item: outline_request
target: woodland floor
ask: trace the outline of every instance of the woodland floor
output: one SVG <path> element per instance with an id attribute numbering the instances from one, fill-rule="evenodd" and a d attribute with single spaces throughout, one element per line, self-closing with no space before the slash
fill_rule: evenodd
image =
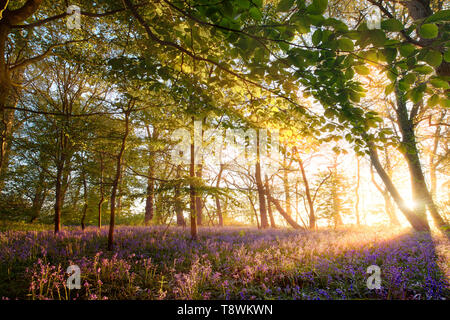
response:
<path id="1" fill-rule="evenodd" d="M 450 299 L 450 245 L 447 237 L 437 234 L 419 234 L 407 229 L 388 230 L 366 228 L 338 230 L 321 230 L 313 232 L 281 229 L 263 231 L 252 228 L 200 228 L 198 241 L 190 240 L 188 228 L 164 227 L 131 227 L 119 226 L 116 232 L 116 246 L 113 252 L 106 252 L 107 228 L 101 230 L 91 227 L 84 231 L 67 229 L 54 236 L 51 231 L 14 230 L 0 232 L 0 298 L 5 299 L 259 299 Z M 74 263 L 81 268 L 81 290 L 68 290 L 66 268 Z M 370 275 L 366 272 L 369 265 L 378 265 L 381 270 L 381 289 L 368 289 L 367 280 Z"/>

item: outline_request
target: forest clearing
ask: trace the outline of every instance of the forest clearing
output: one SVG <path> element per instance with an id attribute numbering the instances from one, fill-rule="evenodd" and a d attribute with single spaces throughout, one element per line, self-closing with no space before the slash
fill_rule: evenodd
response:
<path id="1" fill-rule="evenodd" d="M 233 299 L 311 299 L 449 299 L 449 241 L 445 237 L 415 234 L 407 230 L 388 231 L 378 230 L 323 230 L 314 232 L 287 230 L 258 230 L 254 228 L 201 228 L 198 241 L 191 241 L 188 230 L 174 227 L 118 227 L 116 236 L 117 248 L 113 253 L 101 250 L 107 245 L 107 230 L 62 231 L 55 238 L 51 231 L 33 232 L 7 231 L 0 234 L 0 258 L 2 262 L 0 294 L 3 298 L 40 299 L 99 299 Z M 66 285 L 67 279 L 66 268 L 74 263 L 82 269 L 82 290 L 69 290 Z M 369 290 L 366 285 L 367 277 L 366 269 L 371 265 L 379 265 L 381 269 L 381 290 Z"/>

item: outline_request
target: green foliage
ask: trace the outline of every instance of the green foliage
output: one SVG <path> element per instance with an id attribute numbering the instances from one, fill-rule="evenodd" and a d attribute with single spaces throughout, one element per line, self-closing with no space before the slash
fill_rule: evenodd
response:
<path id="1" fill-rule="evenodd" d="M 426 23 L 420 26 L 419 34 L 424 38 L 427 39 L 433 39 L 437 37 L 439 30 L 437 25 L 432 23 Z"/>
<path id="2" fill-rule="evenodd" d="M 398 20 L 394 18 L 386 20 L 385 20 L 381 22 L 381 28 L 384 30 L 393 32 L 397 32 L 403 30 L 403 24 Z"/>

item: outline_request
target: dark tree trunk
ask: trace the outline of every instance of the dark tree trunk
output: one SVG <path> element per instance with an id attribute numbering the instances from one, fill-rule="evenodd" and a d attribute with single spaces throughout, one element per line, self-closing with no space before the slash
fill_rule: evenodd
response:
<path id="1" fill-rule="evenodd" d="M 35 194 L 33 198 L 31 212 L 32 210 L 32 215 L 29 223 L 33 223 L 39 218 L 41 210 L 47 196 L 48 191 L 47 184 L 45 180 L 45 173 L 44 169 L 41 169 L 39 176 L 38 183 L 36 187 Z"/>
<path id="2" fill-rule="evenodd" d="M 8 40 L 8 36 L 11 32 L 11 26 L 20 24 L 35 13 L 39 8 L 43 0 L 28 0 L 20 7 L 14 10 L 9 10 L 2 7 L 2 17 L 0 20 L 0 194 L 4 184 L 4 180 L 8 165 L 8 156 L 11 145 L 12 133 L 14 129 L 14 121 L 15 113 L 13 108 L 6 107 L 14 107 L 18 100 L 13 83 L 21 83 L 16 79 L 12 79 L 11 71 L 6 59 L 6 53 Z M 5 3 L 6 7 L 9 3 Z"/>
<path id="3" fill-rule="evenodd" d="M 110 202 L 110 221 L 108 237 L 108 249 L 109 251 L 113 250 L 114 242 L 115 215 L 116 207 L 116 201 L 118 185 L 121 178 L 123 158 L 124 152 L 125 152 L 126 142 L 130 130 L 129 125 L 129 118 L 131 110 L 131 104 L 134 102 L 130 102 L 130 106 L 125 113 L 125 131 L 122 140 L 121 147 L 116 159 L 116 171 L 114 179 L 112 184 L 112 188 Z"/>
<path id="4" fill-rule="evenodd" d="M 149 224 L 154 215 L 154 178 L 154 165 L 152 159 L 149 163 L 148 175 L 147 184 L 147 194 L 145 210 L 145 216 L 144 220 L 145 226 Z"/>
<path id="5" fill-rule="evenodd" d="M 54 209 L 55 213 L 54 222 L 54 230 L 55 234 L 59 232 L 61 228 L 61 214 L 63 201 L 62 196 L 63 192 L 62 191 L 62 173 L 63 167 L 61 163 L 57 168 L 55 187 L 55 200 Z"/>
<path id="6" fill-rule="evenodd" d="M 103 182 L 104 176 L 104 166 L 103 155 L 104 154 L 100 153 L 100 187 L 99 185 L 100 193 L 100 198 L 98 204 L 98 228 L 101 229 L 102 223 L 102 206 L 105 200 L 104 197 L 104 180 Z"/>
<path id="7" fill-rule="evenodd" d="M 82 212 L 81 223 L 81 227 L 83 231 L 85 228 L 85 222 L 88 206 L 88 191 L 87 187 L 86 174 L 83 168 L 82 178 L 83 188 L 83 198 L 84 202 Z"/>

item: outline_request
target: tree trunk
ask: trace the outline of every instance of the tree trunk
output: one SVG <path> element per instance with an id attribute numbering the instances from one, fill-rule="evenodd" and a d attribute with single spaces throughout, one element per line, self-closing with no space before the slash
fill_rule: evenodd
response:
<path id="1" fill-rule="evenodd" d="M 198 226 L 202 226 L 203 224 L 203 201 L 201 196 L 197 193 L 195 198 L 196 204 L 197 224 Z M 199 180 L 200 182 L 202 178 L 202 164 L 198 164 L 197 169 L 196 175 Z"/>
<path id="2" fill-rule="evenodd" d="M 145 226 L 149 224 L 154 215 L 154 165 L 153 160 L 152 158 L 149 162 L 148 174 L 147 183 L 147 194 L 145 210 L 145 216 L 144 220 Z M 152 157 L 152 155 L 149 156 Z"/>
<path id="3" fill-rule="evenodd" d="M 82 179 L 83 187 L 83 198 L 84 202 L 82 212 L 81 223 L 81 227 L 83 231 L 85 228 L 85 222 L 88 206 L 88 191 L 87 187 L 86 174 L 83 167 Z"/>
<path id="4" fill-rule="evenodd" d="M 223 227 L 223 217 L 221 207 L 220 199 L 218 195 L 215 196 L 215 197 L 217 216 L 218 216 L 219 226 L 222 227 Z M 219 174 L 218 175 L 216 184 L 216 188 L 220 188 L 220 185 L 222 173 L 224 169 L 224 165 L 222 164 L 220 164 Z"/>
<path id="5" fill-rule="evenodd" d="M 316 220 L 314 207 L 313 200 L 311 196 L 311 194 L 308 180 L 305 172 L 304 167 L 302 160 L 299 155 L 297 150 L 294 146 L 293 152 L 296 156 L 296 159 L 299 164 L 305 188 L 306 197 L 308 202 L 309 210 L 309 229 L 314 230 L 316 227 Z"/>
<path id="6" fill-rule="evenodd" d="M 39 185 L 36 190 L 35 195 L 32 202 L 32 216 L 30 220 L 30 223 L 34 223 L 39 217 L 44 203 L 47 196 L 48 191 L 44 181 L 40 177 L 39 181 Z"/>
<path id="7" fill-rule="evenodd" d="M 283 182 L 285 197 L 286 212 L 290 217 L 292 213 L 291 208 L 291 204 L 290 191 L 289 182 L 288 171 L 291 165 L 287 165 L 286 160 L 286 154 L 284 154 L 283 163 Z"/>
<path id="8" fill-rule="evenodd" d="M 194 133 L 191 137 L 190 154 L 190 170 L 189 170 L 191 182 L 190 183 L 190 215 L 191 237 L 195 241 L 197 238 L 197 221 L 196 217 L 197 213 L 196 206 L 196 192 L 193 180 L 195 176 L 195 144 Z M 192 116 L 192 125 L 193 127 L 192 132 L 194 132 L 194 124 L 195 120 Z"/>
<path id="9" fill-rule="evenodd" d="M 117 154 L 116 167 L 116 171 L 114 179 L 112 184 L 112 188 L 110 200 L 110 221 L 108 237 L 108 250 L 111 251 L 114 245 L 114 235 L 115 221 L 116 201 L 117 191 L 119 182 L 121 178 L 123 158 L 124 153 L 126 145 L 126 141 L 129 134 L 129 118 L 131 110 L 130 106 L 125 113 L 125 130 L 124 135 L 122 139 L 121 147 L 118 156 Z"/>
<path id="10" fill-rule="evenodd" d="M 202 226 L 203 222 L 203 208 L 204 204 L 203 201 L 202 196 L 197 193 L 195 198 L 196 204 L 197 224 L 198 226 Z M 199 181 L 202 181 L 203 167 L 203 151 L 200 152 L 201 157 L 200 162 L 197 166 L 197 168 L 196 175 Z M 201 134 L 199 140 L 201 144 L 200 146 L 197 146 L 197 148 L 202 147 L 203 141 L 204 130 L 204 126 L 206 123 L 206 118 L 204 118 L 202 122 Z"/>
<path id="11" fill-rule="evenodd" d="M 104 166 L 103 155 L 104 154 L 100 153 L 100 187 L 99 185 L 100 191 L 100 198 L 98 204 L 98 228 L 101 229 L 102 223 L 102 206 L 104 202 L 104 183 L 103 178 L 104 180 L 103 174 L 104 176 Z"/>
<path id="12" fill-rule="evenodd" d="M 6 2 L 0 21 L 0 194 L 3 187 L 8 164 L 8 157 L 11 144 L 12 134 L 14 127 L 14 121 L 15 113 L 13 108 L 6 107 L 14 107 L 18 100 L 14 88 L 13 83 L 21 83 L 15 79 L 11 79 L 11 73 L 6 58 L 7 45 L 8 41 L 8 36 L 11 32 L 11 26 L 20 24 L 35 13 L 39 8 L 43 0 L 28 0 L 19 8 L 12 10 L 5 9 L 10 2 Z M 13 43 L 9 43 L 15 52 Z"/>
<path id="13" fill-rule="evenodd" d="M 298 229 L 304 229 L 304 228 L 297 224 L 297 222 L 290 217 L 285 211 L 280 204 L 278 200 L 272 197 L 271 194 L 268 194 L 269 199 L 275 206 L 279 212 L 283 217 L 293 228 Z"/>
<path id="14" fill-rule="evenodd" d="M 402 135 L 402 146 L 401 150 L 409 168 L 411 179 L 413 198 L 415 202 L 415 210 L 417 214 L 426 218 L 425 207 L 429 207 L 428 208 L 435 223 L 438 228 L 445 229 L 448 227 L 446 223 L 441 217 L 426 185 L 425 179 L 419 157 L 419 152 L 417 145 L 414 129 L 414 115 L 409 116 L 405 98 L 397 84 L 395 87 L 395 91 L 397 102 L 397 107 L 396 111 L 397 117 L 397 122 L 400 128 Z"/>
<path id="15" fill-rule="evenodd" d="M 183 216 L 183 211 L 181 197 L 180 186 L 180 182 L 176 182 L 178 183 L 175 186 L 174 197 L 175 209 L 177 220 L 177 225 L 180 226 L 185 226 L 186 224 L 185 220 Z M 181 165 L 177 165 L 176 178 L 180 180 L 180 177 Z"/>
<path id="16" fill-rule="evenodd" d="M 257 211 L 255 207 L 255 205 L 252 199 L 250 194 L 247 194 L 248 198 L 252 208 L 255 215 L 256 220 L 257 224 L 257 228 L 260 229 L 261 229 L 261 225 L 260 225 L 258 216 Z"/>
<path id="17" fill-rule="evenodd" d="M 420 215 L 413 211 L 408 208 L 395 187 L 379 161 L 378 154 L 372 142 L 368 141 L 369 154 L 372 164 L 385 185 L 387 189 L 401 211 L 405 216 L 415 230 L 420 231 L 430 231 L 430 230 L 426 216 Z"/>
<path id="18" fill-rule="evenodd" d="M 430 193 L 433 198 L 437 197 L 436 196 L 436 192 L 437 178 L 436 171 L 437 167 L 435 159 L 440 141 L 441 135 L 441 125 L 437 125 L 434 133 L 432 150 L 431 150 L 429 158 L 429 164 L 430 186 Z M 446 112 L 446 110 L 442 110 L 437 120 L 439 124 L 443 123 L 445 118 Z"/>
<path id="19" fill-rule="evenodd" d="M 267 206 L 270 223 L 272 228 L 276 228 L 276 224 L 274 218 L 271 205 L 269 198 L 270 191 L 268 177 L 266 173 L 265 178 L 265 189 L 267 201 Z"/>
<path id="20" fill-rule="evenodd" d="M 355 197 L 356 198 L 355 205 L 356 225 L 359 226 L 360 226 L 360 218 L 359 205 L 360 199 L 359 195 L 360 177 L 360 160 L 358 156 L 357 157 L 357 171 L 356 178 Z"/>
<path id="21" fill-rule="evenodd" d="M 54 230 L 55 234 L 59 232 L 61 228 L 61 214 L 63 201 L 62 196 L 63 192 L 62 191 L 62 172 L 63 168 L 62 164 L 59 164 L 57 168 L 55 187 L 55 199 L 54 210 L 55 214 L 54 221 Z"/>
<path id="22" fill-rule="evenodd" d="M 265 229 L 269 227 L 266 208 L 265 192 L 264 187 L 262 180 L 261 174 L 260 157 L 260 148 L 259 143 L 260 139 L 259 134 L 259 130 L 256 130 L 257 139 L 256 143 L 257 157 L 255 167 L 255 176 L 258 194 L 259 203 L 259 207 L 261 219 L 261 228 Z"/>

